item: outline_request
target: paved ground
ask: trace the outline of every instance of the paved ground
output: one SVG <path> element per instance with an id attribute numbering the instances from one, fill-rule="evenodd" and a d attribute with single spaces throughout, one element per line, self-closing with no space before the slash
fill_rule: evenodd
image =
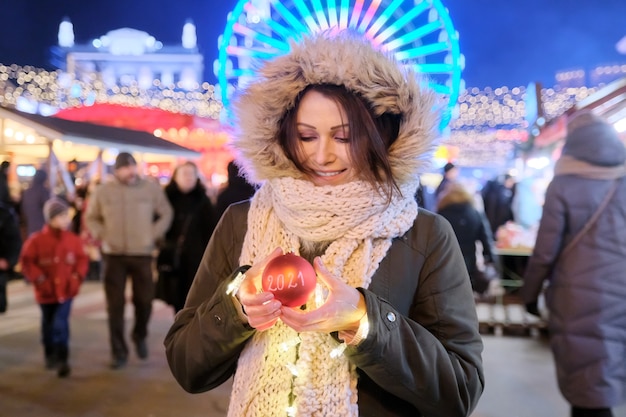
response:
<path id="1" fill-rule="evenodd" d="M 230 387 L 228 383 L 209 393 L 194 395 L 184 392 L 173 379 L 166 364 L 162 341 L 172 321 L 172 311 L 156 300 L 149 336 L 150 358 L 144 362 L 131 355 L 128 366 L 124 370 L 112 371 L 107 368 L 109 356 L 103 296 L 100 283 L 87 282 L 73 307 L 71 348 L 72 376 L 61 381 L 53 371 L 45 371 L 39 339 L 39 310 L 33 299 L 32 289 L 21 281 L 12 281 L 9 286 L 9 311 L 0 317 L 0 417 L 225 417 Z M 566 417 L 569 409 L 556 388 L 552 360 L 544 339 L 537 337 L 517 337 L 497 335 L 485 337 L 484 357 L 487 382 L 486 390 L 473 417 Z M 616 412 L 616 417 L 626 417 L 626 406 Z M 130 303 L 126 316 L 131 317 Z"/>

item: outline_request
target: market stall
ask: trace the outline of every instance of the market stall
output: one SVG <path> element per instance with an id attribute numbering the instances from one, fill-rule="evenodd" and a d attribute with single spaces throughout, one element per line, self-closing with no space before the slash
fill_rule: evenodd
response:
<path id="1" fill-rule="evenodd" d="M 110 165 L 119 151 L 133 152 L 141 163 L 160 162 L 168 162 L 174 164 L 178 158 L 195 159 L 199 157 L 200 153 L 158 137 L 146 132 L 61 119 L 22 112 L 12 109 L 0 107 L 0 155 L 11 163 L 14 180 L 33 173 L 33 168 L 46 166 L 51 172 L 50 178 L 53 182 L 57 177 L 55 168 L 65 183 L 68 177 L 66 166 L 67 161 L 78 161 L 89 164 L 97 164 L 99 168 L 88 170 L 101 176 L 105 174 L 107 165 Z M 67 183 L 66 188 L 71 189 L 72 183 Z"/>

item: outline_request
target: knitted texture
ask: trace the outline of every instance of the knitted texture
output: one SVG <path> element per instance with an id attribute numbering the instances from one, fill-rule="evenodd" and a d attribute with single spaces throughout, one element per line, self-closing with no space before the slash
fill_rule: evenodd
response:
<path id="1" fill-rule="evenodd" d="M 301 239 L 314 242 L 332 241 L 322 256 L 322 260 L 331 273 L 353 287 L 368 287 L 372 277 L 391 245 L 392 239 L 402 235 L 412 226 L 417 215 L 417 205 L 413 197 L 418 185 L 417 179 L 401 185 L 402 196 L 396 193 L 388 206 L 386 197 L 372 189 L 369 183 L 359 181 L 342 185 L 317 187 L 308 181 L 291 178 L 277 178 L 268 181 L 261 187 L 252 200 L 248 216 L 248 229 L 245 237 L 240 260 L 240 264 L 254 264 L 262 259 L 275 248 L 292 249 L 299 253 Z M 239 359 L 228 412 L 228 417 L 287 415 L 287 408 L 293 406 L 298 417 L 358 416 L 357 395 L 357 373 L 345 356 L 331 357 L 331 353 L 339 344 L 328 334 L 309 332 L 299 334 L 279 320 L 270 330 L 256 333 L 248 342 Z M 316 301 L 313 296 L 307 304 L 307 308 L 317 308 Z"/>

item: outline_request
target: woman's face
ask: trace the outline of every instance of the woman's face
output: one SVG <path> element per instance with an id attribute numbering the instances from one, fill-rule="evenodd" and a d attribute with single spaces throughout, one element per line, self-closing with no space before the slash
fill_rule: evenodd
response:
<path id="1" fill-rule="evenodd" d="M 179 189 L 183 193 L 187 193 L 191 191 L 195 186 L 198 178 L 195 170 L 192 166 L 186 165 L 181 165 L 177 170 L 175 175 L 174 180 Z"/>
<path id="2" fill-rule="evenodd" d="M 336 102 L 315 91 L 308 91 L 301 99 L 297 114 L 297 126 L 302 152 L 302 165 L 309 170 L 308 179 L 316 185 L 335 185 L 344 184 L 357 178 L 357 173 L 350 159 L 349 129 L 348 122 L 345 112 Z"/>

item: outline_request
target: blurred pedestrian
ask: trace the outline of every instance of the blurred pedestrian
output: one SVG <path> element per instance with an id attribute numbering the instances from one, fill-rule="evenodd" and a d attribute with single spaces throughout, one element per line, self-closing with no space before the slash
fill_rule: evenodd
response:
<path id="1" fill-rule="evenodd" d="M 459 170 L 457 166 L 450 162 L 449 162 L 444 165 L 442 172 L 443 176 L 441 181 L 435 191 L 435 198 L 437 202 L 441 195 L 449 184 L 456 182 L 459 174 Z"/>
<path id="2" fill-rule="evenodd" d="M 6 205 L 4 206 L 8 208 L 12 207 L 13 203 L 10 192 L 9 183 L 8 179 L 9 179 L 10 161 L 3 161 L 0 164 L 0 203 Z"/>
<path id="3" fill-rule="evenodd" d="M 23 219 L 26 226 L 26 235 L 29 236 L 34 233 L 41 230 L 46 223 L 43 212 L 43 208 L 46 201 L 50 199 L 51 193 L 48 183 L 48 175 L 46 171 L 42 169 L 37 169 L 28 188 L 23 192 L 21 200 L 21 207 Z"/>
<path id="4" fill-rule="evenodd" d="M 157 258 L 157 269 L 159 273 L 156 292 L 157 297 L 165 301 L 173 307 L 175 312 L 181 310 L 184 305 L 186 297 L 203 254 L 217 221 L 215 210 L 207 195 L 206 189 L 199 178 L 198 167 L 192 162 L 185 162 L 175 168 L 171 181 L 165 188 L 165 192 L 173 210 L 173 220 L 169 229 L 166 233 Z"/>
<path id="5" fill-rule="evenodd" d="M 7 207 L 4 203 L 0 201 L 0 313 L 6 312 L 8 304 L 6 287 L 13 268 L 17 263 L 22 245 L 22 239 L 17 220 L 11 208 Z"/>
<path id="6" fill-rule="evenodd" d="M 501 176 L 488 181 L 482 188 L 481 193 L 485 215 L 488 219 L 493 238 L 495 238 L 498 228 L 509 221 L 514 221 L 513 207 L 512 203 L 515 196 L 516 184 L 514 177 L 507 173 Z"/>
<path id="7" fill-rule="evenodd" d="M 145 360 L 148 356 L 147 341 L 148 327 L 155 290 L 152 268 L 152 262 L 157 240 L 162 238 L 172 221 L 172 209 L 161 186 L 155 181 L 142 178 L 138 175 L 137 162 L 130 153 L 120 152 L 115 161 L 113 179 L 98 186 L 90 197 L 85 215 L 86 224 L 94 238 L 101 241 L 104 267 L 103 278 L 106 297 L 112 359 L 110 368 L 118 369 L 127 365 L 128 349 L 124 333 L 125 289 L 128 275 L 132 280 L 132 301 L 134 305 L 135 320 L 132 335 L 138 357 Z"/>
<path id="8" fill-rule="evenodd" d="M 591 113 L 583 113 L 569 120 L 562 155 L 555 165 L 554 176 L 546 191 L 545 202 L 534 249 L 527 266 L 521 293 L 529 312 L 538 314 L 537 300 L 545 286 L 550 342 L 556 365 L 558 383 L 562 394 L 571 405 L 571 417 L 611 417 L 611 408 L 626 402 L 626 225 L 626 150 L 614 127 Z"/>
<path id="9" fill-rule="evenodd" d="M 40 306 L 42 314 L 41 327 L 45 358 L 46 368 L 51 369 L 57 368 L 58 377 L 66 377 L 70 374 L 69 357 L 69 345 L 70 333 L 69 322 L 72 300 L 78 293 L 88 269 L 88 259 L 83 250 L 82 243 L 78 237 L 67 229 L 71 221 L 69 216 L 67 203 L 60 199 L 54 198 L 47 201 L 44 206 L 44 215 L 47 224 L 40 231 L 33 234 L 25 241 L 20 259 L 23 273 L 28 281 L 33 283 L 36 299 Z"/>
<path id="10" fill-rule="evenodd" d="M 437 213 L 446 218 L 452 226 L 462 252 L 474 292 L 478 294 L 484 294 L 489 285 L 489 277 L 478 267 L 476 254 L 477 250 L 476 243 L 480 241 L 485 266 L 494 266 L 493 242 L 488 224 L 483 214 L 474 207 L 474 198 L 460 183 L 452 183 L 441 195 L 437 207 Z"/>
<path id="11" fill-rule="evenodd" d="M 83 186 L 76 189 L 76 195 L 74 200 L 75 214 L 72 220 L 72 231 L 80 237 L 83 243 L 86 252 L 89 258 L 89 269 L 87 275 L 86 280 L 97 281 L 101 281 L 101 265 L 102 259 L 99 240 L 94 238 L 86 225 L 85 218 L 89 198 L 94 188 L 98 185 L 98 181 L 92 181 L 87 185 Z"/>
<path id="12" fill-rule="evenodd" d="M 217 209 L 217 218 L 219 219 L 230 204 L 250 199 L 254 195 L 255 189 L 239 172 L 239 168 L 234 161 L 230 161 L 227 167 L 228 177 L 228 185 L 222 190 L 218 196 L 216 205 Z"/>

